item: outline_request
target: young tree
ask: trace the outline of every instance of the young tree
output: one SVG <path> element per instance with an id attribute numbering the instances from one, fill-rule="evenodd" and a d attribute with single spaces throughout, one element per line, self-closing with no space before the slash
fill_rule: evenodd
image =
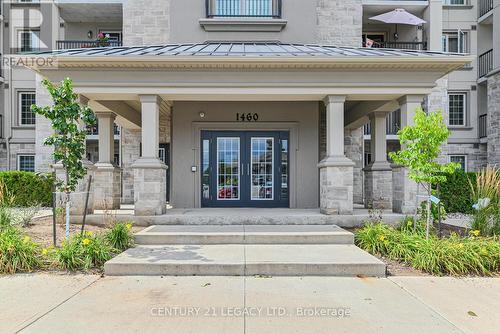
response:
<path id="1" fill-rule="evenodd" d="M 439 111 L 427 114 L 420 108 L 417 108 L 414 120 L 414 125 L 405 127 L 398 132 L 398 136 L 401 144 L 402 149 L 398 152 L 394 152 L 390 153 L 390 157 L 395 163 L 406 167 L 409 171 L 409 177 L 424 188 L 428 192 L 427 209 L 426 235 L 428 239 L 430 226 L 432 185 L 446 181 L 446 173 L 453 173 L 461 165 L 454 163 L 440 164 L 436 161 L 441 151 L 441 147 L 447 140 L 449 136 L 449 131 L 446 125 L 443 121 L 442 115 Z"/>
<path id="2" fill-rule="evenodd" d="M 54 151 L 53 155 L 54 161 L 62 163 L 65 173 L 65 180 L 56 180 L 57 190 L 65 194 L 66 220 L 66 237 L 69 237 L 70 211 L 70 194 L 75 190 L 78 183 L 86 174 L 87 172 L 82 163 L 82 159 L 84 158 L 87 132 L 82 123 L 86 125 L 96 125 L 96 118 L 93 112 L 89 107 L 78 104 L 78 95 L 74 93 L 72 82 L 69 78 L 62 81 L 60 85 L 56 85 L 46 79 L 42 82 L 44 86 L 48 91 L 52 98 L 53 102 L 53 106 L 40 107 L 35 105 L 32 106 L 32 111 L 45 117 L 51 121 L 54 134 L 45 139 L 44 145 L 50 146 L 54 146 Z"/>

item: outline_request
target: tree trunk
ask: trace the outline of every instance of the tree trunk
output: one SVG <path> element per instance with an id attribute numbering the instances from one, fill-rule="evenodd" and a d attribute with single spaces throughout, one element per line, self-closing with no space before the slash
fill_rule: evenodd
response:
<path id="1" fill-rule="evenodd" d="M 431 200 L 430 200 L 432 189 L 431 191 L 431 186 L 429 183 L 428 187 L 428 191 L 427 210 L 427 215 L 426 234 L 426 239 L 430 238 L 429 237 L 430 232 L 431 214 Z"/>
<path id="2" fill-rule="evenodd" d="M 413 231 L 416 232 L 417 224 L 418 206 L 418 199 L 419 193 L 420 183 L 417 183 L 417 188 L 415 196 L 415 210 L 413 218 Z"/>
<path id="3" fill-rule="evenodd" d="M 70 192 L 66 192 L 66 238 L 69 239 L 70 235 Z M 66 172 L 66 186 L 68 185 L 69 177 L 69 175 L 67 171 Z"/>

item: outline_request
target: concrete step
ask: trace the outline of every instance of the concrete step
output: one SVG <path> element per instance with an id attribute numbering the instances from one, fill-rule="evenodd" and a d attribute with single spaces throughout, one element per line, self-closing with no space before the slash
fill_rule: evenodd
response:
<path id="1" fill-rule="evenodd" d="M 384 277 L 386 273 L 386 267 L 384 263 L 353 245 L 260 245 L 230 245 L 176 245 L 154 246 L 140 246 L 126 251 L 105 264 L 105 274 L 112 276 L 126 275 L 171 276 L 251 276 L 258 275 L 281 276 L 365 276 Z"/>
<path id="2" fill-rule="evenodd" d="M 203 245 L 212 244 L 354 244 L 354 235 L 351 233 L 334 225 L 203 225 L 199 226 L 181 225 L 169 226 L 163 225 L 149 227 L 135 235 L 135 240 L 138 245 L 154 245 L 197 244 Z"/>

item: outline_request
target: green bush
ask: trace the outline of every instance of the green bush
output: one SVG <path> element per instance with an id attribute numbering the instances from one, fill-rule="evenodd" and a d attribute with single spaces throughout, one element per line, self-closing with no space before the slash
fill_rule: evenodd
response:
<path id="1" fill-rule="evenodd" d="M 94 268 L 98 268 L 104 265 L 104 263 L 112 258 L 116 251 L 106 240 L 102 235 L 95 235 L 90 232 L 83 234 L 78 234 L 63 242 L 60 248 L 57 248 L 51 253 L 56 263 L 63 269 L 72 271 L 81 270 L 88 270 Z"/>
<path id="2" fill-rule="evenodd" d="M 474 202 L 472 191 L 469 182 L 469 177 L 474 182 L 476 175 L 475 173 L 466 173 L 458 169 L 456 172 L 447 176 L 447 181 L 440 184 L 440 194 L 439 196 L 447 213 L 459 213 L 472 214 L 474 211 L 472 207 Z"/>
<path id="3" fill-rule="evenodd" d="M 19 230 L 12 227 L 5 227 L 0 230 L 0 274 L 13 274 L 19 272 L 30 272 L 40 266 L 40 260 L 38 255 L 39 249 L 38 245 L 31 240 L 28 236 L 24 236 Z"/>
<path id="4" fill-rule="evenodd" d="M 450 238 L 440 239 L 433 235 L 427 240 L 424 233 L 412 233 L 406 230 L 398 230 L 383 224 L 368 224 L 356 233 L 356 242 L 360 247 L 373 254 L 379 254 L 393 260 L 403 262 L 417 269 L 436 275 L 449 275 L 462 276 L 474 274 L 479 275 L 492 275 L 500 272 L 500 238 L 484 238 L 472 236 L 465 239 L 453 234 Z"/>
<path id="5" fill-rule="evenodd" d="M 131 223 L 118 222 L 114 224 L 110 230 L 105 233 L 105 237 L 108 243 L 114 248 L 118 250 L 123 251 L 133 246 L 133 236 L 131 231 L 132 227 Z"/>
<path id="6" fill-rule="evenodd" d="M 29 172 L 13 171 L 8 171 L 4 172 L 0 172 L 0 180 L 5 186 L 8 192 L 9 196 L 12 196 L 12 206 L 25 207 L 38 205 L 48 207 L 52 206 L 52 187 L 54 180 L 52 175 L 38 174 Z"/>

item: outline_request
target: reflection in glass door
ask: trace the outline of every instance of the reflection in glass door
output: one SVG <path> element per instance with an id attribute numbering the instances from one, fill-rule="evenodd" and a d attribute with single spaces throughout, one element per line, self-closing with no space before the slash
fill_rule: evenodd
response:
<path id="1" fill-rule="evenodd" d="M 217 140 L 217 200 L 240 200 L 240 137 L 219 137 Z"/>
<path id="2" fill-rule="evenodd" d="M 251 200 L 273 200 L 274 198 L 274 138 L 251 137 Z"/>

